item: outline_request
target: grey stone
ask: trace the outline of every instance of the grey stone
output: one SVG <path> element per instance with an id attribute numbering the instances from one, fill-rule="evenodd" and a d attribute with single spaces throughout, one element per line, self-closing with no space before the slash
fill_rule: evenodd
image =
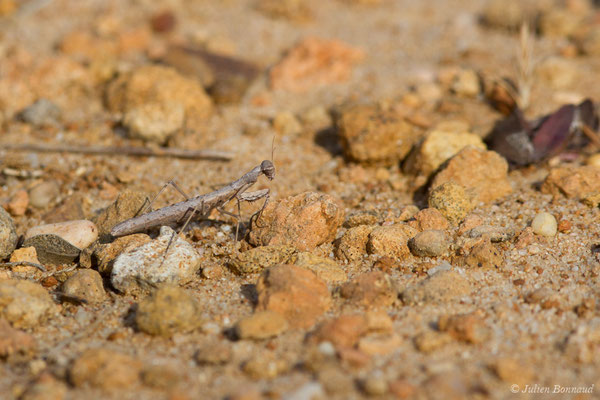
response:
<path id="1" fill-rule="evenodd" d="M 191 244 L 182 239 L 169 227 L 163 226 L 160 231 L 160 235 L 157 239 L 120 254 L 115 261 L 111 273 L 111 283 L 117 290 L 128 293 L 145 292 L 161 283 L 182 284 L 189 282 L 194 278 L 200 267 L 200 256 Z"/>
<path id="2" fill-rule="evenodd" d="M 44 98 L 41 98 L 24 109 L 20 112 L 19 117 L 24 122 L 37 126 L 56 125 L 61 116 L 61 110 L 56 104 L 49 100 Z"/>
<path id="3" fill-rule="evenodd" d="M 16 247 L 18 239 L 15 226 L 13 221 L 11 217 L 4 209 L 5 208 L 0 207 L 0 259 L 7 258 L 13 252 Z"/>

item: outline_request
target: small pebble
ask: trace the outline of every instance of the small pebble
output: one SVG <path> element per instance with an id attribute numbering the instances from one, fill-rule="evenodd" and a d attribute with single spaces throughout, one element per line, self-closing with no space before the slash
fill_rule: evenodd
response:
<path id="1" fill-rule="evenodd" d="M 42 98 L 27 107 L 19 113 L 19 118 L 25 122 L 37 127 L 56 125 L 61 116 L 61 110 L 56 104 L 49 100 L 44 98 Z"/>
<path id="2" fill-rule="evenodd" d="M 452 341 L 452 337 L 445 332 L 441 332 L 428 330 L 414 337 L 414 343 L 417 350 L 421 352 L 426 354 L 431 353 L 439 349 Z"/>
<path id="3" fill-rule="evenodd" d="M 388 225 L 375 227 L 370 233 L 366 248 L 369 254 L 375 254 L 381 256 L 385 256 L 397 259 L 404 259 L 409 255 L 410 251 L 408 245 L 408 241 L 418 233 L 418 231 L 406 224 L 396 224 L 392 225 Z"/>
<path id="4" fill-rule="evenodd" d="M 471 229 L 466 232 L 466 236 L 470 238 L 488 237 L 492 243 L 503 242 L 514 239 L 515 233 L 512 228 L 502 227 L 497 227 L 486 225 L 481 225 Z"/>
<path id="5" fill-rule="evenodd" d="M 557 223 L 556 219 L 552 214 L 545 212 L 539 212 L 534 218 L 531 224 L 532 229 L 535 234 L 548 237 L 552 237 L 556 235 L 557 231 Z"/>
<path id="6" fill-rule="evenodd" d="M 365 312 L 366 323 L 369 332 L 378 333 L 391 333 L 393 330 L 393 322 L 389 315 L 385 311 L 381 310 L 372 310 Z"/>
<path id="7" fill-rule="evenodd" d="M 129 389 L 139 383 L 140 373 L 143 364 L 127 355 L 103 348 L 93 348 L 85 351 L 73 362 L 69 369 L 69 380 L 74 386 L 79 387 L 86 385 L 106 390 L 125 389 Z"/>
<path id="8" fill-rule="evenodd" d="M 458 232 L 458 235 L 462 235 L 466 232 L 470 230 L 478 227 L 482 225 L 484 222 L 483 218 L 481 216 L 473 214 L 470 214 L 463 220 L 459 226 Z"/>
<path id="9" fill-rule="evenodd" d="M 44 209 L 56 200 L 60 193 L 60 190 L 57 182 L 50 180 L 52 181 L 45 181 L 33 187 L 29 192 L 29 204 L 35 208 Z"/>
<path id="10" fill-rule="evenodd" d="M 47 372 L 43 372 L 40 374 L 32 374 L 35 375 L 39 375 L 35 382 L 28 386 L 24 394 L 19 398 L 22 400 L 61 400 L 67 397 L 68 388 L 66 384 L 57 379 Z"/>
<path id="11" fill-rule="evenodd" d="M 224 364 L 231 360 L 233 353 L 231 343 L 220 340 L 214 339 L 210 339 L 202 342 L 200 345 L 194 356 L 195 361 L 200 365 L 215 365 Z"/>
<path id="12" fill-rule="evenodd" d="M 383 355 L 391 354 L 399 348 L 403 343 L 402 338 L 396 334 L 389 334 L 387 335 L 373 335 L 361 338 L 358 343 L 357 348 L 362 352 L 370 356 Z"/>
<path id="13" fill-rule="evenodd" d="M 440 171 L 436 173 L 430 186 L 433 190 L 444 183 L 452 183 L 462 186 L 466 191 L 475 204 L 481 202 L 486 203 L 490 203 L 509 194 L 513 190 L 508 178 L 508 163 L 505 158 L 493 151 L 486 151 L 482 149 L 469 146 L 464 148 L 449 160 L 442 166 Z"/>
<path id="14" fill-rule="evenodd" d="M 421 257 L 435 257 L 443 255 L 447 253 L 450 245 L 450 240 L 447 234 L 441 230 L 426 230 L 419 233 L 409 240 L 408 244 L 411 251 L 414 255 Z"/>
<path id="15" fill-rule="evenodd" d="M 350 374 L 338 367 L 333 365 L 327 365 L 318 371 L 317 378 L 324 388 L 327 394 L 333 397 L 345 399 L 347 398 L 351 398 L 355 384 L 354 380 Z"/>
<path id="16" fill-rule="evenodd" d="M 85 220 L 80 220 L 52 224 L 42 225 L 31 228 L 25 233 L 25 238 L 23 246 L 31 246 L 35 247 L 39 260 L 44 263 L 55 264 L 57 265 L 74 261 L 79 255 L 82 249 L 87 247 L 97 239 L 98 235 L 98 231 L 96 227 L 92 222 Z"/>
<path id="17" fill-rule="evenodd" d="M 331 342 L 321 342 L 317 347 L 318 351 L 323 355 L 329 357 L 334 357 L 336 353 L 335 348 Z"/>
<path id="18" fill-rule="evenodd" d="M 51 316 L 55 310 L 55 306 L 53 301 L 46 289 L 39 284 L 24 280 L 9 279 L 0 281 L 0 317 L 5 318 L 14 328 L 34 328 Z"/>
<path id="19" fill-rule="evenodd" d="M 81 220 L 86 218 L 86 214 L 90 214 L 87 209 L 88 203 L 85 198 L 85 196 L 78 192 L 77 192 L 67 197 L 58 205 L 52 208 L 43 215 L 43 220 L 47 223 L 54 223 L 73 220 Z"/>
<path id="20" fill-rule="evenodd" d="M 326 284 L 312 272 L 293 265 L 280 265 L 266 270 L 259 279 L 256 286 L 258 297 L 257 310 L 271 310 L 279 313 L 286 318 L 291 328 L 299 328 L 306 329 L 311 327 L 321 315 L 325 313 L 331 306 L 331 296 Z"/>
<path id="21" fill-rule="evenodd" d="M 29 262 L 37 264 L 41 264 L 37 257 L 37 252 L 34 246 L 16 249 L 11 255 L 9 262 Z M 41 270 L 33 266 L 25 265 L 19 265 L 11 268 L 13 273 L 25 275 L 29 277 L 34 277 L 37 279 L 41 278 L 42 274 Z"/>
<path id="22" fill-rule="evenodd" d="M 240 385 L 236 385 L 237 387 L 230 392 L 225 398 L 228 400 L 264 400 L 264 395 L 263 397 L 262 391 L 253 385 L 247 384 Z"/>
<path id="23" fill-rule="evenodd" d="M 562 57 L 550 57 L 542 62 L 536 67 L 535 72 L 536 76 L 549 87 L 555 90 L 563 89 L 572 87 L 573 83 L 578 79 L 578 72 L 577 65 L 571 60 L 566 59 Z"/>
<path id="24" fill-rule="evenodd" d="M 109 84 L 106 94 L 106 103 L 111 112 L 122 113 L 125 126 L 129 128 L 132 134 L 146 140 L 162 143 L 177 131 L 181 130 L 185 126 L 198 126 L 205 122 L 213 111 L 213 103 L 199 82 L 192 77 L 186 77 L 172 68 L 162 65 L 151 64 L 142 66 L 119 76 Z"/>
<path id="25" fill-rule="evenodd" d="M 284 111 L 277 114 L 273 120 L 273 127 L 280 135 L 285 136 L 293 136 L 297 135 L 301 133 L 303 128 L 301 123 L 298 120 L 294 114 L 288 111 Z"/>
<path id="26" fill-rule="evenodd" d="M 581 15 L 572 11 L 565 7 L 557 7 L 546 11 L 541 14 L 538 24 L 540 33 L 544 36 L 550 37 L 558 39 L 574 36 L 581 36 L 581 34 L 577 35 L 577 33 L 583 24 L 583 19 Z"/>
<path id="27" fill-rule="evenodd" d="M 29 196 L 26 190 L 18 190 L 13 196 L 10 201 L 7 205 L 7 209 L 9 213 L 13 216 L 20 216 L 24 215 L 27 209 L 29 202 Z"/>
<path id="28" fill-rule="evenodd" d="M 381 396 L 385 395 L 388 391 L 388 383 L 381 374 L 373 374 L 368 377 L 362 382 L 362 386 L 366 394 L 373 396 Z"/>
<path id="29" fill-rule="evenodd" d="M 391 394 L 395 396 L 396 399 L 409 399 L 414 397 L 417 391 L 417 387 L 402 379 L 398 379 L 389 383 L 389 390 Z"/>
<path id="30" fill-rule="evenodd" d="M 215 74 L 216 81 L 210 88 L 209 92 L 214 102 L 218 104 L 236 104 L 242 101 L 248 89 L 259 74 L 259 68 L 255 65 L 240 59 L 228 57 L 227 60 L 233 68 L 228 70 L 228 74 L 222 74 L 222 70 L 218 64 L 210 67 L 214 70 L 219 70 Z M 214 53 L 207 54 L 207 58 L 218 52 L 218 57 L 223 57 L 223 52 L 216 48 Z M 227 43 L 214 43 L 219 47 L 225 47 L 234 42 Z M 212 45 L 208 41 L 207 46 Z"/>
<path id="31" fill-rule="evenodd" d="M 171 365 L 157 364 L 155 365 L 146 365 L 142 371 L 141 374 L 142 383 L 146 386 L 154 389 L 165 390 L 171 389 L 177 385 L 182 378 L 180 370 Z"/>
<path id="32" fill-rule="evenodd" d="M 342 364 L 348 367 L 346 368 L 361 369 L 367 367 L 372 360 L 370 355 L 364 353 L 358 349 L 354 348 L 344 348 L 338 350 L 338 355 Z"/>
<path id="33" fill-rule="evenodd" d="M 165 285 L 156 290 L 150 297 L 146 298 L 139 303 L 135 318 L 136 325 L 139 330 L 148 334 L 157 336 L 170 337 L 179 332 L 187 332 L 200 326 L 201 321 L 199 317 L 202 312 L 200 305 L 190 291 L 173 286 Z"/>
<path id="34" fill-rule="evenodd" d="M 258 353 L 242 364 L 242 369 L 250 378 L 258 380 L 259 379 L 272 379 L 289 370 L 291 366 L 288 361 L 269 352 L 263 352 Z"/>
<path id="35" fill-rule="evenodd" d="M 39 264 L 35 247 L 24 247 L 14 250 L 12 254 L 9 261 L 12 262 L 30 262 Z"/>
<path id="36" fill-rule="evenodd" d="M 593 26 L 585 36 L 581 38 L 576 39 L 578 48 L 582 53 L 590 55 L 596 55 L 600 54 L 600 30 L 597 26 Z"/>
<path id="37" fill-rule="evenodd" d="M 133 138 L 164 145 L 168 139 L 174 135 L 184 126 L 185 120 L 185 112 L 184 107 L 180 104 L 168 102 L 164 103 L 154 102 L 148 102 L 137 106 L 128 110 L 124 115 L 123 120 L 123 125 L 127 127 L 129 136 Z"/>
<path id="38" fill-rule="evenodd" d="M 535 376 L 535 371 L 525 362 L 514 358 L 502 357 L 494 361 L 491 368 L 502 381 L 511 384 L 516 384 L 523 387 L 532 382 Z"/>
<path id="39" fill-rule="evenodd" d="M 448 271 L 452 269 L 452 265 L 446 261 L 442 261 L 441 263 L 427 270 L 427 275 L 431 276 L 438 272 L 444 271 Z"/>
<path id="40" fill-rule="evenodd" d="M 299 252 L 292 255 L 289 261 L 290 263 L 314 272 L 317 277 L 328 283 L 337 283 L 347 281 L 347 274 L 341 266 L 332 259 L 315 255 L 309 252 Z"/>
<path id="41" fill-rule="evenodd" d="M 222 330 L 219 324 L 215 322 L 207 321 L 209 322 L 206 322 L 202 323 L 201 328 L 202 332 L 207 334 L 216 335 L 221 334 Z M 229 319 L 225 317 L 224 322 L 229 323 Z"/>
<path id="42" fill-rule="evenodd" d="M 364 58 L 365 54 L 363 50 L 354 48 L 336 39 L 327 39 L 311 36 L 305 38 L 287 51 L 283 59 L 271 68 L 269 76 L 271 87 L 276 90 L 281 89 L 299 93 L 303 93 L 313 88 L 345 81 L 350 78 L 353 65 Z M 273 4 L 301 4 L 296 1 L 277 1 L 269 0 Z"/>
<path id="43" fill-rule="evenodd" d="M 336 123 L 345 156 L 351 160 L 363 163 L 381 162 L 391 164 L 403 159 L 409 152 L 419 136 L 412 126 L 399 115 L 391 111 L 384 110 L 377 105 L 360 105 L 350 107 L 342 111 Z"/>
<path id="44" fill-rule="evenodd" d="M 308 338 L 308 342 L 317 344 L 322 343 L 330 343 L 338 348 L 354 347 L 360 338 L 368 332 L 368 328 L 366 318 L 362 315 L 356 313 L 351 315 L 344 315 L 330 319 L 322 323 L 312 332 Z"/>
<path id="45" fill-rule="evenodd" d="M 332 125 L 332 119 L 330 114 L 326 108 L 320 105 L 316 105 L 307 109 L 301 114 L 300 118 L 303 124 L 315 130 L 324 129 Z"/>
<path id="46" fill-rule="evenodd" d="M 357 276 L 352 280 L 341 287 L 340 293 L 342 297 L 347 299 L 354 304 L 370 308 L 385 307 L 391 305 L 397 297 L 397 293 L 395 289 L 392 281 L 388 275 L 381 271 L 372 271 Z"/>
<path id="47" fill-rule="evenodd" d="M 464 264 L 472 268 L 501 268 L 504 264 L 504 253 L 490 242 L 489 238 L 483 238 L 476 243 L 468 252 L 468 254 L 464 259 Z"/>
<path id="48" fill-rule="evenodd" d="M 51 288 L 59 284 L 58 280 L 54 277 L 52 276 L 48 276 L 50 277 L 43 278 L 40 282 L 43 287 L 47 288 Z"/>
<path id="49" fill-rule="evenodd" d="M 223 277 L 224 273 L 224 268 L 220 265 L 214 264 L 216 265 L 208 265 L 202 268 L 201 274 L 203 278 L 213 280 L 217 280 Z"/>
<path id="50" fill-rule="evenodd" d="M 404 302 L 408 304 L 431 303 L 445 303 L 457 298 L 468 295 L 471 291 L 470 285 L 466 278 L 454 271 L 441 271 L 430 276 L 424 280 L 405 289 L 401 296 Z"/>
<path id="51" fill-rule="evenodd" d="M 563 219 L 559 221 L 558 224 L 557 228 L 559 232 L 564 233 L 568 233 L 570 232 L 572 228 L 572 224 L 571 221 L 564 219 Z"/>
<path id="52" fill-rule="evenodd" d="M 398 216 L 398 220 L 402 222 L 405 222 L 416 216 L 419 212 L 419 208 L 416 205 L 410 204 L 402 207 L 401 206 L 400 213 Z M 374 220 L 372 224 L 375 224 L 378 220 Z"/>
<path id="53" fill-rule="evenodd" d="M 473 344 L 481 343 L 488 339 L 489 335 L 489 331 L 482 318 L 474 313 L 468 314 L 461 314 L 449 316 L 445 315 L 439 318 L 438 325 L 441 332 L 446 332 L 455 339 L 465 342 Z"/>
<path id="54" fill-rule="evenodd" d="M 414 215 L 414 220 L 409 221 L 408 224 L 419 231 L 423 231 L 432 229 L 437 230 L 443 230 L 447 229 L 451 226 L 448 221 L 440 211 L 435 208 L 426 208 L 419 211 Z"/>
<path id="55" fill-rule="evenodd" d="M 325 394 L 322 385 L 318 382 L 309 382 L 296 389 L 292 392 L 284 394 L 284 398 L 287 400 L 301 400 L 316 399 L 325 398 Z"/>
<path id="56" fill-rule="evenodd" d="M 515 2 L 507 2 L 503 0 L 491 0 L 485 4 L 482 14 L 483 21 L 487 26 L 502 28 L 508 30 L 515 31 L 520 27 L 522 23 L 530 18 L 533 18 L 531 7 L 527 7 L 527 3 Z"/>
<path id="57" fill-rule="evenodd" d="M 161 33 L 165 33 L 169 32 L 173 30 L 177 22 L 176 18 L 172 11 L 168 10 L 165 10 L 160 12 L 153 15 L 150 20 L 150 24 L 154 32 Z"/>
<path id="58" fill-rule="evenodd" d="M 269 246 L 260 246 L 240 253 L 236 253 L 231 259 L 228 264 L 235 274 L 244 275 L 260 272 L 269 267 L 279 264 L 285 264 L 296 251 L 293 246 L 285 245 L 273 245 Z"/>
<path id="59" fill-rule="evenodd" d="M 461 126 L 457 121 L 445 121 L 426 134 L 425 138 L 418 145 L 414 153 L 409 156 L 404 167 L 407 172 L 428 176 L 438 169 L 443 163 L 455 155 L 467 146 L 471 146 L 485 150 L 486 147 L 479 135 L 469 132 L 469 125 Z"/>
<path id="60" fill-rule="evenodd" d="M 134 293 L 145 292 L 154 287 L 159 283 L 184 284 L 194 279 L 200 267 L 200 256 L 191 244 L 181 238 L 168 225 L 160 228 L 160 236 L 154 240 L 120 254 L 113 263 L 111 274 L 111 283 L 117 290 L 128 293 Z"/>
<path id="61" fill-rule="evenodd" d="M 338 241 L 336 241 L 335 256 L 339 259 L 345 261 L 354 261 L 361 258 L 367 254 L 367 244 L 369 240 L 369 236 L 375 227 L 367 225 L 360 225 L 348 229 Z"/>
<path id="62" fill-rule="evenodd" d="M 83 299 L 90 303 L 97 303 L 103 301 L 106 297 L 106 293 L 104 289 L 102 279 L 100 275 L 97 271 L 90 269 L 79 270 L 67 279 L 62 285 L 62 293 L 79 298 Z"/>
<path id="63" fill-rule="evenodd" d="M 554 307 L 558 307 L 560 304 L 560 299 L 555 291 L 550 288 L 546 287 L 541 287 L 530 292 L 526 294 L 524 299 L 526 303 L 533 304 L 539 304 L 544 309 L 546 309 Z"/>
<path id="64" fill-rule="evenodd" d="M 39 235 L 36 235 L 24 241 L 22 245 L 27 247 L 31 246 L 35 247 L 39 259 L 42 263 L 58 265 L 73 262 L 79 255 L 82 250 L 74 246 L 59 236 L 52 234 L 43 234 Z"/>
<path id="65" fill-rule="evenodd" d="M 535 235 L 533 232 L 532 228 L 528 226 L 523 229 L 517 236 L 515 243 L 515 248 L 517 249 L 521 249 L 525 248 L 530 245 L 533 241 L 535 237 Z"/>
<path id="66" fill-rule="evenodd" d="M 481 89 L 480 81 L 479 77 L 475 71 L 471 69 L 465 69 L 459 71 L 456 76 L 451 88 L 453 92 L 457 95 L 461 97 L 466 97 L 471 98 L 475 97 L 480 93 Z"/>
<path id="67" fill-rule="evenodd" d="M 462 221 L 473 208 L 473 203 L 471 199 L 467 194 L 463 186 L 450 182 L 448 182 L 434 188 L 430 193 L 428 199 L 429 206 L 438 209 L 452 224 L 456 225 Z"/>
<path id="68" fill-rule="evenodd" d="M 314 17 L 310 6 L 301 1 L 291 0 L 260 0 L 254 3 L 257 10 L 268 17 L 276 19 L 283 19 L 298 23 L 308 22 Z"/>
<path id="69" fill-rule="evenodd" d="M 96 242 L 82 251 L 79 260 L 81 266 L 85 268 L 90 268 L 95 267 L 102 276 L 110 276 L 115 259 L 122 253 L 126 253 L 153 240 L 147 235 L 142 233 L 129 235 L 115 239 L 113 242 L 107 244 Z"/>
<path id="70" fill-rule="evenodd" d="M 79 249 L 83 249 L 87 247 L 98 238 L 98 229 L 93 222 L 86 220 L 77 220 L 71 221 L 36 226 L 27 230 L 24 237 L 25 240 L 29 239 L 35 236 L 41 235 L 52 234 L 58 236 Z"/>
<path id="71" fill-rule="evenodd" d="M 598 192 L 593 192 L 595 193 L 586 194 L 581 200 L 582 203 L 591 208 L 597 208 L 600 204 L 600 193 Z"/>
<path id="72" fill-rule="evenodd" d="M 301 251 L 310 251 L 319 245 L 331 241 L 335 238 L 338 228 L 344 220 L 344 207 L 340 200 L 332 196 L 315 192 L 306 192 L 298 195 L 285 198 L 276 202 L 269 203 L 262 213 L 261 217 L 253 220 L 249 237 L 249 242 L 256 246 L 281 245 L 290 245 Z"/>
<path id="73" fill-rule="evenodd" d="M 438 102 L 442 98 L 443 94 L 442 90 L 439 84 L 435 82 L 426 82 L 417 84 L 415 88 L 415 92 L 419 98 L 428 103 L 433 103 Z"/>
<path id="74" fill-rule="evenodd" d="M 287 330 L 288 324 L 285 318 L 276 312 L 268 310 L 258 311 L 250 316 L 241 319 L 235 326 L 235 331 L 238 338 L 243 339 L 254 339 L 259 340 L 277 336 Z"/>
<path id="75" fill-rule="evenodd" d="M 0 207 L 0 259 L 4 259 L 10 256 L 16 247 L 18 241 L 18 237 L 16 232 L 16 228 L 12 219 L 10 215 L 5 211 L 3 207 Z"/>
<path id="76" fill-rule="evenodd" d="M 428 399 L 461 400 L 469 397 L 469 387 L 466 381 L 468 379 L 462 374 L 443 367 L 442 371 L 436 373 L 430 378 L 420 384 L 417 396 L 421 395 L 423 398 Z M 432 364 L 432 368 L 436 366 L 436 364 Z"/>
<path id="77" fill-rule="evenodd" d="M 33 336 L 29 334 L 14 328 L 4 319 L 0 319 L 0 358 L 5 360 L 14 355 L 34 355 L 36 347 L 36 342 Z"/>
<path id="78" fill-rule="evenodd" d="M 396 260 L 392 258 L 387 256 L 383 256 L 378 259 L 374 264 L 373 262 L 373 268 L 374 270 L 378 269 L 384 272 L 389 273 L 392 269 L 400 266 L 400 263 Z"/>
<path id="79" fill-rule="evenodd" d="M 552 168 L 542 184 L 541 189 L 542 193 L 547 193 L 551 194 L 556 198 L 564 197 L 569 198 L 582 199 L 600 193 L 600 168 L 586 165 L 587 166 L 568 166 Z"/>

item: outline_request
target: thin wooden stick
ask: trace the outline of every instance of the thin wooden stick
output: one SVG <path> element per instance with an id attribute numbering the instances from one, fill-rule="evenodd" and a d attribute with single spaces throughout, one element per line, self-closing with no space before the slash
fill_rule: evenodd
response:
<path id="1" fill-rule="evenodd" d="M 2 144 L 0 149 L 7 150 L 21 151 L 42 152 L 62 152 L 71 153 L 121 155 L 136 156 L 169 157 L 187 159 L 201 159 L 219 161 L 228 161 L 233 158 L 233 154 L 229 152 L 216 150 L 191 150 L 175 148 L 152 148 L 127 146 L 123 147 L 116 147 L 63 145 L 33 144 Z"/>
<path id="2" fill-rule="evenodd" d="M 47 272 L 47 269 L 42 265 L 37 263 L 25 261 L 19 261 L 15 262 L 0 262 L 0 267 L 7 267 L 9 268 L 17 266 L 27 266 L 34 267 L 45 273 Z"/>

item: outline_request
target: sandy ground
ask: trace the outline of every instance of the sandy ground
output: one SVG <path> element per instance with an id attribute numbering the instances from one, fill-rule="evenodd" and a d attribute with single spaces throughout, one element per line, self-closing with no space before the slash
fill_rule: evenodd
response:
<path id="1" fill-rule="evenodd" d="M 300 134 L 278 134 L 270 122 L 279 112 L 288 111 L 298 116 L 315 106 L 328 110 L 347 102 L 395 102 L 419 83 L 436 82 L 440 70 L 456 67 L 516 78 L 515 55 L 519 47 L 518 34 L 479 23 L 486 1 L 382 1 L 374 5 L 328 0 L 303 2 L 313 15 L 305 22 L 269 17 L 255 9 L 258 1 L 29 1 L 20 9 L 0 18 L 0 79 L 13 77 L 26 85 L 13 99 L 3 97 L 5 120 L 0 133 L 0 143 L 76 143 L 94 145 L 142 144 L 127 140 L 103 104 L 103 84 L 91 83 L 88 90 L 61 88 L 61 70 L 49 68 L 57 86 L 54 92 L 62 109 L 62 126 L 39 129 L 15 119 L 11 110 L 22 108 L 28 85 L 40 85 L 40 78 L 27 78 L 36 65 L 70 57 L 57 48 L 70 31 L 106 32 L 107 37 L 125 31 L 148 28 L 149 18 L 165 8 L 178 16 L 173 38 L 208 46 L 253 63 L 262 68 L 240 103 L 216 106 L 216 113 L 202 125 L 173 139 L 173 147 L 225 149 L 236 156 L 229 162 L 91 155 L 0 152 L 1 166 L 44 171 L 41 180 L 56 180 L 61 191 L 46 209 L 29 208 L 25 215 L 13 217 L 19 234 L 42 223 L 53 206 L 75 194 L 80 195 L 86 217 L 90 217 L 113 202 L 120 190 L 135 189 L 155 194 L 166 181 L 174 178 L 187 193 L 201 194 L 236 178 L 270 156 L 275 136 L 274 162 L 278 172 L 275 181 L 260 181 L 256 189 L 270 187 L 272 201 L 308 190 L 326 192 L 342 200 L 347 213 L 378 209 L 380 212 L 396 212 L 413 202 L 412 177 L 402 174 L 399 164 L 386 166 L 355 165 L 345 159 L 334 132 L 304 130 Z M 375 355 L 364 365 L 350 367 L 341 362 L 335 365 L 345 379 L 321 398 L 361 398 L 369 395 L 364 382 L 396 383 L 407 391 L 388 390 L 380 398 L 597 398 L 600 389 L 600 343 L 597 310 L 580 316 L 573 310 L 588 297 L 598 302 L 598 261 L 591 250 L 598 242 L 598 210 L 576 201 L 540 193 L 539 185 L 550 170 L 547 163 L 509 172 L 514 193 L 473 211 L 486 225 L 508 227 L 518 233 L 526 227 L 540 210 L 570 221 L 572 229 L 551 238 L 536 237 L 532 245 L 518 250 L 511 241 L 498 244 L 506 259 L 502 269 L 463 269 L 457 266 L 473 291 L 459 300 L 421 305 L 403 305 L 399 300 L 385 310 L 393 322 L 393 331 L 402 339 L 384 355 Z M 240 277 L 223 268 L 218 278 L 199 278 L 187 286 L 201 304 L 204 319 L 217 328 L 178 334 L 171 339 L 153 337 L 134 329 L 131 308 L 139 299 L 121 295 L 106 286 L 110 299 L 97 306 L 63 304 L 60 312 L 47 323 L 30 330 L 39 348 L 28 362 L 0 362 L 0 398 L 18 398 L 44 371 L 67 386 L 65 398 L 214 399 L 229 396 L 240 386 L 267 399 L 284 398 L 319 375 L 301 367 L 307 352 L 306 331 L 289 331 L 267 341 L 229 341 L 221 332 L 254 310 L 245 288 L 256 283 L 258 274 Z M 267 70 L 304 36 L 334 38 L 365 51 L 366 57 L 352 68 L 348 81 L 309 89 L 304 94 L 270 89 Z M 67 377 L 73 361 L 87 348 L 102 347 L 129 355 L 147 365 L 165 365 L 177 377 L 169 389 L 153 388 L 144 383 L 112 390 L 85 385 L 75 388 Z M 529 115 L 538 115 L 562 105 L 557 92 L 599 99 L 598 86 L 594 85 L 599 58 L 592 56 L 569 58 L 576 79 L 560 91 L 538 79 L 534 87 Z M 480 343 L 470 344 L 454 340 L 429 352 L 418 351 L 413 340 L 421 333 L 432 331 L 440 316 L 477 312 L 490 334 Z M 431 125 L 444 120 L 465 119 L 481 137 L 503 116 L 489 107 L 482 98 L 452 97 L 446 110 L 423 109 L 423 113 Z M 198 224 L 193 242 L 198 249 L 207 248 L 207 259 L 222 266 L 224 258 L 216 255 L 215 248 L 233 241 L 233 230 L 220 225 Z M 418 272 L 451 258 L 426 259 L 411 256 L 388 272 L 399 292 L 425 278 Z M 254 380 L 239 367 L 244 361 L 270 352 L 292 366 L 274 377 Z M 199 365 L 193 359 L 201 343 L 218 338 L 233 349 L 234 357 L 223 365 Z M 29 189 L 37 180 L 0 176 L 0 202 L 6 205 L 19 189 Z M 151 32 L 150 45 L 117 56 L 118 70 L 149 62 L 146 55 L 159 35 Z M 560 56 L 566 40 L 536 36 L 535 59 Z M 527 383 L 539 391 L 560 387 L 592 387 L 593 394 L 522 393 L 523 385 L 512 377 L 528 377 Z M 525 296 L 537 288 L 550 288 L 558 303 L 547 307 L 525 301 Z M 377 256 L 350 263 L 339 262 L 351 278 L 372 269 Z M 324 318 L 365 311 L 334 295 L 333 305 Z M 495 369 L 503 359 L 517 360 L 511 375 L 503 377 Z M 167 191 L 158 201 L 157 207 L 180 199 L 175 191 Z M 333 243 L 322 244 L 314 254 L 333 255 Z M 383 167 L 389 174 L 388 182 L 376 181 L 376 174 Z M 242 215 L 250 215 L 257 205 L 244 205 Z M 580 331 L 581 344 L 566 345 Z M 511 385 L 519 384 L 518 393 L 511 393 Z M 40 5 L 39 9 L 26 9 L 27 5 Z"/>

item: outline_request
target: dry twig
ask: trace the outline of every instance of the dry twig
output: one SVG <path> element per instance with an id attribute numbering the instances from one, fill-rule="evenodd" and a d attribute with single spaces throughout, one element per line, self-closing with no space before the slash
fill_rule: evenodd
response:
<path id="1" fill-rule="evenodd" d="M 34 267 L 45 273 L 47 273 L 47 269 L 42 265 L 37 263 L 25 261 L 18 261 L 14 262 L 0 262 L 0 267 L 4 267 L 11 268 L 17 266 L 27 266 Z"/>
<path id="2" fill-rule="evenodd" d="M 59 152 L 89 154 L 98 154 L 117 155 L 136 156 L 169 157 L 187 159 L 201 159 L 219 161 L 230 161 L 233 157 L 232 153 L 224 151 L 214 150 L 192 150 L 173 148 L 159 148 L 155 149 L 143 147 L 135 147 L 131 146 L 121 147 L 86 146 L 64 145 L 32 144 L 3 144 L 0 149 L 18 151 L 45 152 Z"/>

